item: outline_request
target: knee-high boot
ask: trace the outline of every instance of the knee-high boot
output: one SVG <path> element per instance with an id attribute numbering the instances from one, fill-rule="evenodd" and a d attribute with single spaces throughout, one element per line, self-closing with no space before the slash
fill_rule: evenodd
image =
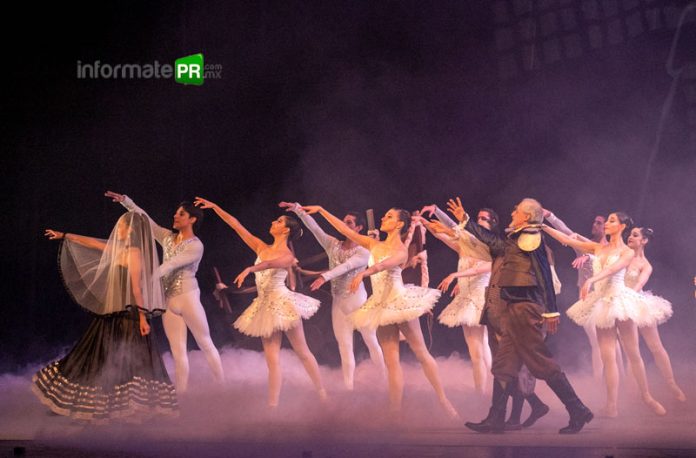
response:
<path id="1" fill-rule="evenodd" d="M 570 416 L 569 425 L 559 430 L 559 434 L 572 434 L 577 433 L 588 423 L 593 419 L 593 413 L 581 402 L 564 373 L 562 372 L 547 381 L 548 385 L 565 406 Z"/>
<path id="2" fill-rule="evenodd" d="M 516 386 L 517 380 L 507 383 L 503 382 L 498 379 L 494 379 L 492 398 L 492 404 L 488 416 L 479 423 L 469 422 L 464 423 L 468 428 L 481 433 L 503 433 L 505 429 L 505 418 L 507 401 L 511 391 Z"/>

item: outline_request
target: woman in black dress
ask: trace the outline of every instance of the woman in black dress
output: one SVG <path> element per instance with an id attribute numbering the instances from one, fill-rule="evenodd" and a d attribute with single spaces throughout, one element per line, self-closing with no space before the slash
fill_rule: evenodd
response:
<path id="1" fill-rule="evenodd" d="M 104 423 L 117 418 L 135 421 L 157 414 L 177 415 L 178 411 L 175 389 L 169 378 L 151 333 L 148 318 L 164 312 L 164 296 L 156 271 L 158 259 L 153 235 L 147 218 L 137 213 L 129 212 L 120 217 L 108 240 L 104 240 L 47 229 L 45 235 L 52 240 L 62 240 L 60 255 L 60 269 L 66 288 L 75 301 L 95 316 L 85 333 L 65 357 L 39 370 L 33 377 L 32 389 L 42 403 L 57 414 L 97 423 Z"/>

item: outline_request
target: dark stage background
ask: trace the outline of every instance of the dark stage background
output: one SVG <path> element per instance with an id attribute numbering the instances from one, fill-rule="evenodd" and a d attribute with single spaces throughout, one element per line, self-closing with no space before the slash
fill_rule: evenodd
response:
<path id="1" fill-rule="evenodd" d="M 3 323 L 0 333 L 0 371 L 8 372 L 51 359 L 80 336 L 89 318 L 67 296 L 56 268 L 57 243 L 43 238 L 45 227 L 106 238 L 122 208 L 101 195 L 108 189 L 127 194 L 165 226 L 179 202 L 199 195 L 217 202 L 264 239 L 280 199 L 321 204 L 335 213 L 372 208 L 380 215 L 394 205 L 412 210 L 459 194 L 468 209 L 490 206 L 498 210 L 506 225 L 511 207 L 524 196 L 535 197 L 580 233 L 588 234 L 593 216 L 622 208 L 657 234 L 646 252 L 655 269 L 648 287 L 673 302 L 676 315 L 660 329 L 674 360 L 694 354 L 694 302 L 696 131 L 696 39 L 693 9 L 679 28 L 680 15 L 689 2 L 640 0 L 456 1 L 428 2 L 150 2 L 120 2 L 100 8 L 25 5 L 4 32 L 7 56 L 3 72 L 11 77 L 3 90 L 3 171 L 5 238 L 2 248 Z M 228 227 L 210 213 L 199 234 L 207 250 L 198 274 L 215 344 L 260 349 L 259 339 L 248 339 L 232 329 L 212 298 L 213 266 L 219 267 L 228 283 L 254 256 Z M 172 63 L 176 58 L 202 52 L 207 63 L 222 65 L 222 79 L 207 79 L 202 87 L 182 86 L 170 80 L 77 79 L 77 63 Z M 309 344 L 322 364 L 338 364 L 338 354 L 331 331 L 328 306 L 306 324 Z M 567 364 L 588 364 L 584 333 L 566 319 L 560 334 L 552 339 L 560 359 Z M 553 243 L 564 290 L 559 302 L 564 310 L 577 295 L 571 250 Z M 432 286 L 456 268 L 456 255 L 437 241 L 429 239 Z M 432 350 L 437 356 L 466 351 L 460 330 L 434 326 Z M 322 251 L 308 234 L 296 246 L 300 259 Z M 253 297 L 236 296 L 235 316 Z"/>

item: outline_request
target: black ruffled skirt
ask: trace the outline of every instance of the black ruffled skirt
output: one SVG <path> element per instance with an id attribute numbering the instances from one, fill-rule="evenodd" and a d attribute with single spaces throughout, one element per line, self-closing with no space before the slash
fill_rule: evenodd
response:
<path id="1" fill-rule="evenodd" d="M 113 419 L 138 422 L 155 415 L 178 415 L 178 405 L 175 391 L 151 334 L 147 336 L 140 336 L 138 311 L 135 307 L 129 310 L 95 317 L 82 337 L 65 357 L 38 371 L 33 378 L 32 390 L 42 402 L 57 414 L 98 423 L 106 423 Z"/>

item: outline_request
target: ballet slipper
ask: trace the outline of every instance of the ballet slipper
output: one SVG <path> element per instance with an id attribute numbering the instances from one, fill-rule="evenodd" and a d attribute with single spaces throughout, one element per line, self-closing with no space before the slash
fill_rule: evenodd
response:
<path id="1" fill-rule="evenodd" d="M 672 381 L 667 383 L 669 383 L 669 388 L 673 395 L 678 401 L 682 402 L 686 402 L 687 398 L 685 394 L 676 383 L 677 382 Z"/>
<path id="2" fill-rule="evenodd" d="M 617 405 L 607 405 L 600 409 L 598 413 L 599 417 L 606 418 L 616 418 L 618 415 L 618 410 L 616 406 Z"/>
<path id="3" fill-rule="evenodd" d="M 654 413 L 659 416 L 663 416 L 666 415 L 666 409 L 657 401 L 649 395 L 643 397 L 644 403 L 653 410 Z"/>
<path id="4" fill-rule="evenodd" d="M 461 420 L 460 416 L 456 410 L 447 398 L 442 398 L 444 399 L 440 399 L 440 403 L 450 419 L 455 420 Z"/>

